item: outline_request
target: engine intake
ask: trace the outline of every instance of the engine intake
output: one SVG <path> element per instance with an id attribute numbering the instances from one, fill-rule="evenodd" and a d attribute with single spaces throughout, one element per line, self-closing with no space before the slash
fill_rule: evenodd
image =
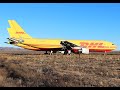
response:
<path id="1" fill-rule="evenodd" d="M 82 53 L 87 54 L 89 54 L 89 49 L 85 48 L 82 48 Z"/>

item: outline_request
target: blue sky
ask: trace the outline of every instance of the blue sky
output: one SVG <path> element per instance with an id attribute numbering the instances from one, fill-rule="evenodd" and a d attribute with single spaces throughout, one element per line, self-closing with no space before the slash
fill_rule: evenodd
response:
<path id="1" fill-rule="evenodd" d="M 9 27 L 8 20 L 11 19 L 16 20 L 27 33 L 34 37 L 39 38 L 47 38 L 66 39 L 71 39 L 90 40 L 104 40 L 112 42 L 118 46 L 118 50 L 120 50 L 120 3 L 72 3 L 1 3 L 0 6 L 0 47 L 4 47 L 8 46 L 10 47 L 13 45 L 8 45 L 3 42 L 7 41 L 7 39 L 5 38 L 9 37 L 6 27 L 7 28 Z"/>

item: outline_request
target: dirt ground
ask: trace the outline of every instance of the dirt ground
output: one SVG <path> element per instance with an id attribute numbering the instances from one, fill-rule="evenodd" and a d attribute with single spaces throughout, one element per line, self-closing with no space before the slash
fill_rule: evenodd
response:
<path id="1" fill-rule="evenodd" d="M 81 54 L 79 59 L 79 55 L 74 54 L 72 55 L 64 55 L 60 54 L 50 55 L 44 55 L 40 53 L 32 51 L 24 51 L 20 50 L 16 51 L 7 51 L 3 52 L 1 49 L 0 54 L 0 87 L 120 87 L 120 54 L 110 54 L 106 55 L 100 54 L 95 54 L 85 55 Z"/>

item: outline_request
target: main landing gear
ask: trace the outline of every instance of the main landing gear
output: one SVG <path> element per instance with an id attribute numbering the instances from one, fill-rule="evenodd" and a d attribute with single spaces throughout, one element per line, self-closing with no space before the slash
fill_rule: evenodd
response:
<path id="1" fill-rule="evenodd" d="M 46 50 L 44 54 L 48 54 L 48 52 Z"/>
<path id="2" fill-rule="evenodd" d="M 46 50 L 44 54 L 54 55 L 52 54 L 57 52 L 52 50 L 51 51 L 50 50 L 48 54 L 48 50 L 47 52 Z"/>

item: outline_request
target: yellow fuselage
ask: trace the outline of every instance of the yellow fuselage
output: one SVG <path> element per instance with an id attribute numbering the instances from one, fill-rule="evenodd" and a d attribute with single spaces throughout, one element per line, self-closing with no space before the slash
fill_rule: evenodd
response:
<path id="1" fill-rule="evenodd" d="M 22 47 L 27 49 L 38 50 L 43 50 L 46 49 L 44 50 L 49 49 L 58 48 L 62 48 L 62 45 L 60 44 L 61 40 L 59 39 L 39 39 L 34 38 L 30 39 L 24 39 L 24 42 L 21 44 L 17 44 L 17 46 Z M 111 51 L 117 48 L 116 47 L 116 46 L 110 42 L 99 40 L 67 40 L 67 41 L 75 44 L 79 46 L 83 46 L 87 48 L 91 51 Z"/>

